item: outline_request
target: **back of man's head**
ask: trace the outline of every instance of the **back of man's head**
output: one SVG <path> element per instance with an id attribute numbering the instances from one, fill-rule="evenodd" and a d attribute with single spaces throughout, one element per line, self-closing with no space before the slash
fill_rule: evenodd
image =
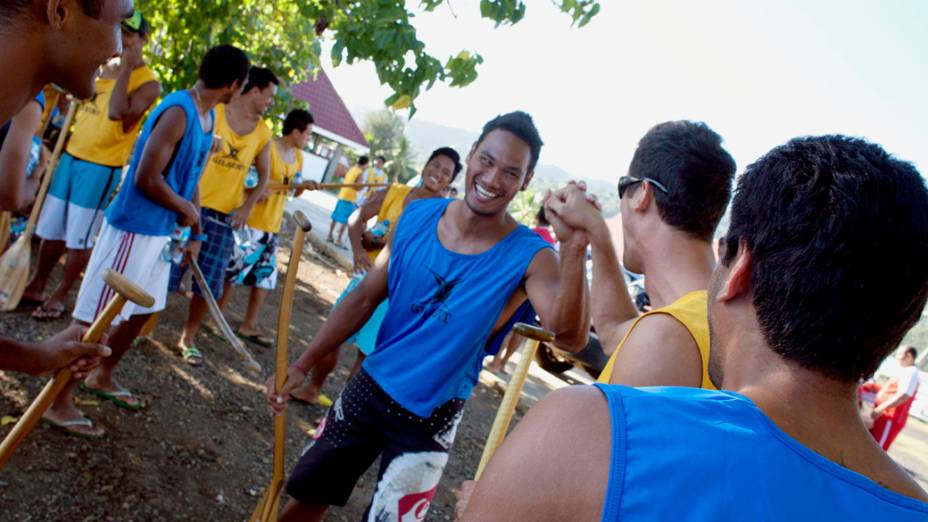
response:
<path id="1" fill-rule="evenodd" d="M 362 167 L 366 166 L 369 162 L 369 157 L 365 155 L 363 155 L 358 158 L 357 164 Z"/>
<path id="2" fill-rule="evenodd" d="M 32 0 L 4 0 L 0 2 L 0 26 L 5 26 L 15 21 L 17 17 L 25 14 L 34 7 L 35 2 Z M 104 0 L 81 0 L 80 4 L 84 13 L 89 17 L 96 18 L 100 16 Z"/>
<path id="3" fill-rule="evenodd" d="M 249 74 L 250 63 L 246 54 L 240 49 L 230 45 L 224 44 L 212 48 L 206 54 L 201 63 L 199 71 L 199 78 L 208 89 L 219 89 L 230 86 L 237 82 L 244 84 Z"/>
<path id="4" fill-rule="evenodd" d="M 711 239 L 730 199 L 732 181 L 736 168 L 735 161 L 722 146 L 722 138 L 704 123 L 687 121 L 672 121 L 656 125 L 640 140 L 629 168 L 629 175 L 640 179 L 647 178 L 657 181 L 667 189 L 667 193 L 655 190 L 655 201 L 661 217 L 665 223 L 694 237 L 707 241 Z"/>
<path id="5" fill-rule="evenodd" d="M 850 382 L 872 374 L 882 359 L 892 351 L 920 316 L 928 295 L 928 194 L 923 179 L 911 164 L 893 158 L 878 146 L 862 140 L 840 136 L 798 138 L 776 148 L 748 167 L 739 181 L 732 206 L 731 225 L 725 240 L 726 251 L 722 263 L 730 265 L 743 239 L 752 253 L 751 289 L 758 322 L 768 345 L 784 358 L 831 377 Z"/>

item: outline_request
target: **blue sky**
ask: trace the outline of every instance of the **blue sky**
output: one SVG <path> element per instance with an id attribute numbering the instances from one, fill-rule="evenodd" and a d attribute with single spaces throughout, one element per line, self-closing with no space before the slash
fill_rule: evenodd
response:
<path id="1" fill-rule="evenodd" d="M 881 144 L 889 151 L 916 164 L 924 175 L 928 169 L 928 2 L 916 0 L 881 2 L 845 1 L 724 2 L 720 1 L 602 1 L 602 11 L 586 28 L 578 29 L 548 1 L 528 1 L 527 17 L 516 26 L 494 29 L 491 21 L 479 19 L 478 0 L 451 0 L 456 18 L 446 6 L 414 18 L 420 37 L 441 58 L 466 49 L 484 56 L 477 81 L 462 90 L 439 85 L 419 98 L 416 118 L 474 131 L 495 114 L 521 108 L 532 113 L 546 143 L 541 162 L 557 165 L 577 176 L 612 180 L 624 173 L 639 138 L 654 124 L 671 119 L 702 119 L 722 135 L 741 169 L 772 147 L 798 135 L 836 133 L 861 136 Z M 379 83 L 369 62 L 325 68 L 349 107 L 379 107 L 390 92 Z"/>

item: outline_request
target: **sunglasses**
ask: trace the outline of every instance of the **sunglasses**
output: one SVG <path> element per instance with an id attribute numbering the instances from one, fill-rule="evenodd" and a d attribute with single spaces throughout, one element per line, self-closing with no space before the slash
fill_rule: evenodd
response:
<path id="1" fill-rule="evenodd" d="M 618 192 L 620 200 L 624 195 L 625 191 L 631 186 L 637 183 L 648 182 L 656 188 L 665 194 L 669 194 L 668 189 L 661 183 L 651 178 L 638 178 L 631 176 L 620 176 L 618 183 Z"/>

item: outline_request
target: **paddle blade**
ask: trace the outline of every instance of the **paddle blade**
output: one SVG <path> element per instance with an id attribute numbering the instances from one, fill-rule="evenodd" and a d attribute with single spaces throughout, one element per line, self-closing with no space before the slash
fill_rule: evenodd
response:
<path id="1" fill-rule="evenodd" d="M 7 312 L 14 310 L 19 304 L 28 280 L 31 249 L 31 244 L 26 237 L 22 235 L 0 258 L 0 311 Z"/>

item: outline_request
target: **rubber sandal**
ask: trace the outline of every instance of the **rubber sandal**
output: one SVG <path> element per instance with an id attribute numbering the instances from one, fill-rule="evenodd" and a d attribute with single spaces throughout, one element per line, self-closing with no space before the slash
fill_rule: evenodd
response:
<path id="1" fill-rule="evenodd" d="M 198 367 L 203 365 L 203 357 L 202 353 L 195 346 L 190 346 L 183 349 L 182 353 L 182 357 L 185 362 L 191 366 Z"/>
<path id="2" fill-rule="evenodd" d="M 31 314 L 31 318 L 37 321 L 44 322 L 53 321 L 61 318 L 66 313 L 66 309 L 63 307 L 59 309 L 54 309 L 46 308 L 43 303 L 37 307 Z"/>
<path id="3" fill-rule="evenodd" d="M 241 339 L 249 342 L 266 348 L 270 348 L 273 344 L 272 340 L 259 334 L 245 334 L 240 331 L 236 331 L 235 334 Z"/>
<path id="4" fill-rule="evenodd" d="M 46 417 L 42 417 L 42 422 L 71 436 L 90 440 L 103 439 L 105 434 L 94 435 L 71 429 L 72 428 L 78 426 L 82 426 L 90 428 L 94 426 L 93 422 L 89 419 L 85 417 L 79 420 L 63 421 L 55 421 Z"/>
<path id="5" fill-rule="evenodd" d="M 83 383 L 79 383 L 79 389 L 92 394 L 100 398 L 111 402 L 118 407 L 128 410 L 137 412 L 142 410 L 143 406 L 140 400 L 135 404 L 128 403 L 120 398 L 127 398 L 134 397 L 130 391 L 125 389 L 121 389 L 114 392 L 110 392 L 90 387 Z"/>
<path id="6" fill-rule="evenodd" d="M 317 405 L 325 408 L 329 408 L 334 404 L 333 400 L 324 394 L 320 393 L 317 398 L 315 402 L 310 402 L 303 399 L 295 396 L 291 394 L 290 399 L 296 402 L 312 406 Z"/>

